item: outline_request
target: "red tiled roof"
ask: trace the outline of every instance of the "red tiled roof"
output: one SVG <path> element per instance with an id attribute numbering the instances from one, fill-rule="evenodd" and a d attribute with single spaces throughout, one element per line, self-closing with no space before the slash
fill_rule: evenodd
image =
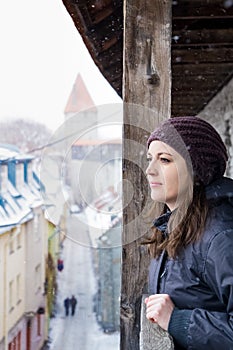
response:
<path id="1" fill-rule="evenodd" d="M 87 146 L 92 145 L 109 144 L 121 144 L 122 142 L 122 140 L 120 139 L 90 139 L 92 140 L 84 139 L 80 139 L 76 141 L 72 146 Z"/>
<path id="2" fill-rule="evenodd" d="M 78 74 L 75 82 L 64 111 L 65 114 L 71 113 L 75 113 L 86 110 L 92 108 L 92 112 L 96 112 L 96 108 L 94 102 L 91 97 L 83 80 L 80 74 Z"/>

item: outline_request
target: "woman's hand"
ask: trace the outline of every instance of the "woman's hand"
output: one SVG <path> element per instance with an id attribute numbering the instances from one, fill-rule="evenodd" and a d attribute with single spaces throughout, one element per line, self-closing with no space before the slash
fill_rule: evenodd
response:
<path id="1" fill-rule="evenodd" d="M 147 307 L 146 312 L 146 318 L 152 322 L 156 323 L 162 328 L 167 331 L 171 315 L 175 306 L 172 301 L 169 295 L 167 294 L 154 294 L 145 299 L 145 302 Z"/>

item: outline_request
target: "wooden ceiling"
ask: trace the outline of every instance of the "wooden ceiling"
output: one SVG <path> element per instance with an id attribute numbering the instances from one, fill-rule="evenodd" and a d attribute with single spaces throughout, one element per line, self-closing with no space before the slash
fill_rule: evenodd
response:
<path id="1" fill-rule="evenodd" d="M 172 115 L 197 115 L 208 103 L 229 81 L 233 76 L 233 0 L 177 0 L 172 2 L 172 42 L 171 46 L 172 62 Z M 62 0 L 89 51 L 93 59 L 104 76 L 121 97 L 122 91 L 123 49 L 123 0 Z"/>

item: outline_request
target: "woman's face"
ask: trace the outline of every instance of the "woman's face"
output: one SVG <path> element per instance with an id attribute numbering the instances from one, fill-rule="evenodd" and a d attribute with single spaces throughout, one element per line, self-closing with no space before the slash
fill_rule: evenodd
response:
<path id="1" fill-rule="evenodd" d="M 187 168 L 186 163 L 183 157 L 171 147 L 164 143 L 156 140 L 151 142 L 149 147 L 147 156 L 148 158 L 149 164 L 146 170 L 147 177 L 150 185 L 151 191 L 151 198 L 156 201 L 164 203 L 168 206 L 171 211 L 178 207 L 182 199 L 187 192 L 189 187 L 190 181 L 190 177 Z"/>

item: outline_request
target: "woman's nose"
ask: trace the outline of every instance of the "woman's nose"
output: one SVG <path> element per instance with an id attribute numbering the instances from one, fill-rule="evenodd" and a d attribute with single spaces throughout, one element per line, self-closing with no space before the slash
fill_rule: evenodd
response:
<path id="1" fill-rule="evenodd" d="M 153 175 L 158 173 L 157 167 L 155 163 L 156 162 L 151 161 L 146 169 L 146 174 L 149 175 Z"/>
<path id="2" fill-rule="evenodd" d="M 150 173 L 150 165 L 148 165 L 146 169 L 146 175 L 149 175 Z"/>

